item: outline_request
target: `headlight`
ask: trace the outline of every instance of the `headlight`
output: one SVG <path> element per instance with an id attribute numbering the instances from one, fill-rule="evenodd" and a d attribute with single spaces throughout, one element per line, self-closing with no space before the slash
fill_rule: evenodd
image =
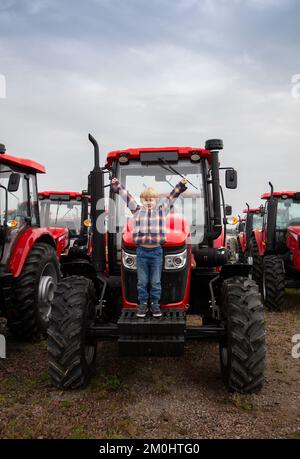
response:
<path id="1" fill-rule="evenodd" d="M 130 254 L 126 252 L 123 249 L 122 254 L 122 261 L 125 268 L 133 270 L 136 270 L 136 255 Z"/>
<path id="2" fill-rule="evenodd" d="M 186 264 L 187 260 L 187 250 L 183 250 L 185 251 L 180 253 L 174 254 L 169 254 L 165 256 L 164 269 L 167 270 L 172 270 L 179 269 L 183 268 Z"/>

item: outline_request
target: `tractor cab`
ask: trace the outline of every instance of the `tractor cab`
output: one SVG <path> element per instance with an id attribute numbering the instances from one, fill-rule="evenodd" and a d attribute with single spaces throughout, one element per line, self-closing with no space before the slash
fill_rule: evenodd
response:
<path id="1" fill-rule="evenodd" d="M 300 263 L 298 267 L 297 251 L 299 251 L 299 244 L 297 244 L 300 237 L 300 193 L 298 192 L 285 191 L 283 192 L 264 193 L 261 198 L 266 200 L 266 212 L 268 216 L 265 223 L 265 230 L 269 235 L 270 240 L 267 249 L 269 253 L 275 252 L 284 254 L 292 249 L 297 268 L 300 270 Z M 296 245 L 292 242 L 296 240 Z M 299 263 L 300 261 L 300 252 L 299 254 Z"/>
<path id="2" fill-rule="evenodd" d="M 285 292 L 285 288 L 300 288 L 300 192 L 289 191 L 274 192 L 273 185 L 269 182 L 272 191 L 264 194 L 260 197 L 266 201 L 262 231 L 252 234 L 251 245 L 251 250 L 253 262 L 253 271 L 254 277 L 261 289 L 266 307 L 274 311 L 282 310 L 284 304 Z"/>
<path id="3" fill-rule="evenodd" d="M 16 157 L 6 154 L 5 146 L 1 144 L 0 149 L 0 314 L 6 317 L 8 325 L 12 334 L 19 338 L 29 340 L 38 339 L 46 331 L 50 309 L 50 304 L 59 276 L 58 256 L 65 249 L 67 242 L 67 233 L 65 229 L 41 227 L 38 203 L 37 174 L 45 172 L 45 167 L 33 161 Z"/>
<path id="4" fill-rule="evenodd" d="M 44 167 L 35 162 L 14 157 L 5 153 L 5 147 L 1 144 L 0 155 L 0 265 L 2 269 L 6 269 L 6 265 L 9 260 L 12 246 L 24 229 L 29 226 L 39 226 L 39 217 L 37 195 L 37 190 L 36 173 L 45 173 Z"/>
<path id="5" fill-rule="evenodd" d="M 68 269 L 73 275 L 65 277 L 59 284 L 53 301 L 48 335 L 49 363 L 49 376 L 53 385 L 62 389 L 72 389 L 82 387 L 87 384 L 94 370 L 98 340 L 117 339 L 121 355 L 179 356 L 183 354 L 186 340 L 191 339 L 211 338 L 219 340 L 221 371 L 225 383 L 229 389 L 244 392 L 256 391 L 262 386 L 265 354 L 263 312 L 257 285 L 249 278 L 251 268 L 247 265 L 232 264 L 229 260 L 230 254 L 226 247 L 226 213 L 231 213 L 231 209 L 226 209 L 223 193 L 220 189 L 219 164 L 219 151 L 223 149 L 223 141 L 216 139 L 207 141 L 204 148 L 181 147 L 133 148 L 108 152 L 105 166 L 100 166 L 99 145 L 90 134 L 89 138 L 94 148 L 94 167 L 89 176 L 89 193 L 91 197 L 91 229 L 92 249 L 90 259 L 74 259 Z M 138 305 L 137 288 L 138 274 L 136 264 L 137 245 L 133 237 L 133 215 L 126 205 L 130 203 L 140 204 L 140 195 L 144 188 L 153 187 L 158 193 L 161 204 L 183 176 L 187 178 L 187 190 L 182 193 L 170 208 L 164 221 L 166 236 L 161 244 L 163 251 L 163 264 L 161 280 L 162 292 L 160 302 L 163 316 L 158 319 L 151 315 L 141 318 L 136 315 Z M 111 186 L 111 180 L 116 177 L 131 195 L 125 204 Z M 237 188 L 237 172 L 230 166 L 226 171 L 226 186 L 230 189 Z M 191 326 L 188 321 L 189 315 L 196 315 L 200 320 Z M 197 266 L 192 270 L 192 256 Z M 105 189 L 110 190 L 107 203 Z"/>
<path id="6" fill-rule="evenodd" d="M 89 225 L 88 214 L 89 216 L 89 197 L 87 192 L 44 191 L 38 193 L 38 195 L 40 206 L 40 216 L 42 226 L 59 227 L 67 227 L 69 231 L 70 245 L 72 246 L 75 240 L 87 232 L 87 229 Z"/>
<path id="7" fill-rule="evenodd" d="M 239 262 L 243 263 L 247 261 L 250 241 L 253 233 L 261 232 L 262 231 L 264 212 L 263 206 L 256 208 L 251 208 L 247 202 L 247 208 L 243 209 L 244 216 L 242 224 L 240 224 L 237 239 L 237 258 Z"/>

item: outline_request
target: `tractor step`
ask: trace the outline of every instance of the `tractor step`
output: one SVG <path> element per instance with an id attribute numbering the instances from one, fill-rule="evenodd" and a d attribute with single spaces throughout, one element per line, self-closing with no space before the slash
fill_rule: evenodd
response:
<path id="1" fill-rule="evenodd" d="M 185 340 L 183 335 L 174 335 L 170 336 L 166 335 L 152 336 L 139 335 L 133 336 L 124 335 L 119 337 L 118 344 L 119 342 L 119 354 L 123 356 L 181 356 L 184 352 L 184 346 Z"/>
<path id="2" fill-rule="evenodd" d="M 136 309 L 124 309 L 118 321 L 118 327 L 119 335 L 146 335 L 150 336 L 155 335 L 184 335 L 186 326 L 186 318 L 185 311 L 172 309 L 174 310 L 162 310 L 162 317 L 158 318 L 154 318 L 151 316 L 147 316 L 144 318 L 140 318 L 136 317 Z"/>
<path id="3" fill-rule="evenodd" d="M 123 310 L 118 322 L 118 329 L 119 337 L 118 341 L 120 354 L 124 356 L 126 355 L 139 356 L 143 355 L 164 356 L 179 356 L 183 354 L 184 349 L 186 322 L 185 311 L 172 309 L 162 309 L 162 317 L 158 318 L 154 318 L 150 315 L 143 318 L 136 317 L 136 309 Z"/>

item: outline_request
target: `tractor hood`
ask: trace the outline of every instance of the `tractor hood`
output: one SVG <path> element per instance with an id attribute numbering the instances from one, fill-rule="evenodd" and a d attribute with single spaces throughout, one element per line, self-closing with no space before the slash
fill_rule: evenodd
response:
<path id="1" fill-rule="evenodd" d="M 164 246 L 170 246 L 175 247 L 184 245 L 188 240 L 190 236 L 190 228 L 188 223 L 185 218 L 178 214 L 169 214 L 166 218 L 166 228 L 167 228 L 165 241 Z M 131 217 L 125 226 L 123 230 L 122 236 L 123 244 L 126 246 L 134 246 L 135 244 L 133 238 L 133 221 Z"/>
<path id="2" fill-rule="evenodd" d="M 288 227 L 288 231 L 289 233 L 293 233 L 298 236 L 300 236 L 300 225 L 296 225 L 298 226 L 290 226 Z"/>

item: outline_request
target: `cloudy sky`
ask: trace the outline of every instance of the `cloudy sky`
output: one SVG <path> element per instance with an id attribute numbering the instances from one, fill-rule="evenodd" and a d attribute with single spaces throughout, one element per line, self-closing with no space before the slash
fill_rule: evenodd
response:
<path id="1" fill-rule="evenodd" d="M 144 146 L 188 145 L 202 147 L 208 138 L 223 138 L 224 150 L 221 156 L 222 166 L 235 166 L 239 175 L 239 189 L 226 191 L 226 201 L 232 204 L 237 214 L 247 199 L 252 206 L 258 204 L 260 194 L 266 190 L 268 180 L 273 180 L 276 189 L 300 189 L 300 99 L 296 85 L 293 93 L 292 76 L 300 73 L 300 3 L 296 0 L 26 0 L 0 0 L 0 73 L 6 78 L 6 98 L 0 98 L 0 142 L 5 143 L 10 153 L 37 160 L 46 166 L 48 174 L 39 179 L 40 188 L 83 189 L 86 185 L 86 177 L 92 165 L 92 151 L 86 135 L 90 132 L 100 140 L 102 159 L 110 149 Z"/>

